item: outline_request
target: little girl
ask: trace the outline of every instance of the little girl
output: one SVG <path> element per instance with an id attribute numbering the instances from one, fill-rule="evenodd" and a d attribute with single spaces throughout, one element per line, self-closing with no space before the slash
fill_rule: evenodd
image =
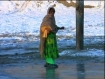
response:
<path id="1" fill-rule="evenodd" d="M 54 18 L 55 10 L 53 7 L 49 7 L 51 8 L 48 8 L 47 15 L 44 17 L 40 27 L 40 44 L 39 49 L 41 56 L 41 57 L 45 58 L 46 62 L 47 63 L 43 66 L 45 67 L 49 67 L 58 68 L 58 65 L 55 64 L 55 59 L 59 57 L 58 49 L 57 45 L 56 34 L 57 33 L 59 29 L 64 29 L 64 27 L 58 27 L 55 22 L 55 16 Z"/>

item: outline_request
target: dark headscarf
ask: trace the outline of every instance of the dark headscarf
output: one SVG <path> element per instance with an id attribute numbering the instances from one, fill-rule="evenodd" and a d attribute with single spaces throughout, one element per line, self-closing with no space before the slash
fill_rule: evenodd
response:
<path id="1" fill-rule="evenodd" d="M 56 33 L 58 30 L 57 29 L 57 25 L 56 24 L 54 15 L 49 14 L 49 12 L 52 8 L 55 12 L 55 9 L 53 7 L 49 7 L 47 11 L 47 15 L 44 17 L 42 22 L 41 27 L 46 26 L 50 26 L 52 28 L 52 32 Z"/>

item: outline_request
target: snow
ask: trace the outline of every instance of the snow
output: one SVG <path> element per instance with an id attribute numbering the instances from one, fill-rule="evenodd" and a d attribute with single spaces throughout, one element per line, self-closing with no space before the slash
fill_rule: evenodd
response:
<path id="1" fill-rule="evenodd" d="M 65 30 L 60 31 L 56 34 L 59 36 L 65 36 L 63 37 L 69 36 L 75 38 L 76 34 L 76 17 L 75 8 L 71 7 L 67 7 L 62 4 L 61 4 L 56 1 L 52 2 L 53 1 L 47 2 L 49 1 L 29 1 L 31 2 L 25 1 L 0 1 L 0 36 L 0 46 L 2 49 L 6 45 L 14 44 L 13 41 L 25 41 L 28 39 L 21 37 L 25 35 L 26 35 L 26 37 L 31 35 L 38 36 L 39 34 L 39 30 L 41 22 L 43 18 L 46 14 L 47 13 L 47 9 L 48 7 L 54 5 L 52 4 L 56 4 L 55 8 L 56 12 L 55 14 L 56 24 L 59 26 L 64 26 L 65 28 Z M 92 5 L 96 7 L 94 8 L 85 8 L 84 11 L 84 37 L 95 36 L 104 36 L 104 1 L 85 1 L 84 4 L 87 5 Z M 100 55 L 103 55 L 104 51 L 102 50 L 97 50 L 91 51 L 93 50 L 88 50 L 90 51 L 84 53 L 84 55 L 94 55 L 98 54 L 99 56 L 98 52 L 103 53 Z M 30 41 L 39 41 L 39 39 L 32 37 L 30 37 Z M 72 40 L 71 44 L 75 45 L 75 40 Z M 2 55 L 8 54 L 3 52 L 0 52 L 0 55 L 4 54 Z M 9 54 L 11 54 L 10 50 L 8 53 Z M 14 35 L 12 34 L 18 34 L 16 35 L 12 36 Z M 93 41 L 94 43 L 98 41 Z M 94 51 L 97 52 L 95 54 Z M 78 53 L 75 55 L 78 55 L 79 51 Z M 19 51 L 18 52 L 22 50 L 18 50 Z M 102 41 L 104 41 L 103 39 Z M 25 49 L 21 49 L 23 50 Z M 17 49 L 16 51 L 17 53 Z M 62 38 L 61 39 L 62 41 Z"/>
<path id="2" fill-rule="evenodd" d="M 67 55 L 74 57 L 81 56 L 82 57 L 86 56 L 84 57 L 104 57 L 104 52 L 103 54 L 104 51 L 103 50 L 91 49 L 90 50 L 89 49 L 87 53 L 87 50 L 77 51 L 71 50 L 67 50 L 60 53 L 61 57 L 63 54 L 64 56 L 66 52 L 66 56 Z M 75 52 L 75 53 L 74 54 L 74 52 Z M 94 52 L 95 52 L 95 53 L 94 54 Z"/>

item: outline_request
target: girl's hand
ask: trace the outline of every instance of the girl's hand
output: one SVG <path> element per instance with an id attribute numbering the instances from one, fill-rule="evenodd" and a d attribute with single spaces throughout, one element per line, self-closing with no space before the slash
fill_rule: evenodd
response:
<path id="1" fill-rule="evenodd" d="M 59 28 L 62 29 L 66 29 L 63 27 Z"/>

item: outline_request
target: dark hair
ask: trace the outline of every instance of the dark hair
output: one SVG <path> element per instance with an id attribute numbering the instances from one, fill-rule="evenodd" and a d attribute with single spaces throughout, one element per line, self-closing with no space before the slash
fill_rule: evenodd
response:
<path id="1" fill-rule="evenodd" d="M 55 14 L 55 9 L 51 7 L 52 8 L 50 8 L 48 13 L 50 13 L 51 10 L 53 10 Z"/>

